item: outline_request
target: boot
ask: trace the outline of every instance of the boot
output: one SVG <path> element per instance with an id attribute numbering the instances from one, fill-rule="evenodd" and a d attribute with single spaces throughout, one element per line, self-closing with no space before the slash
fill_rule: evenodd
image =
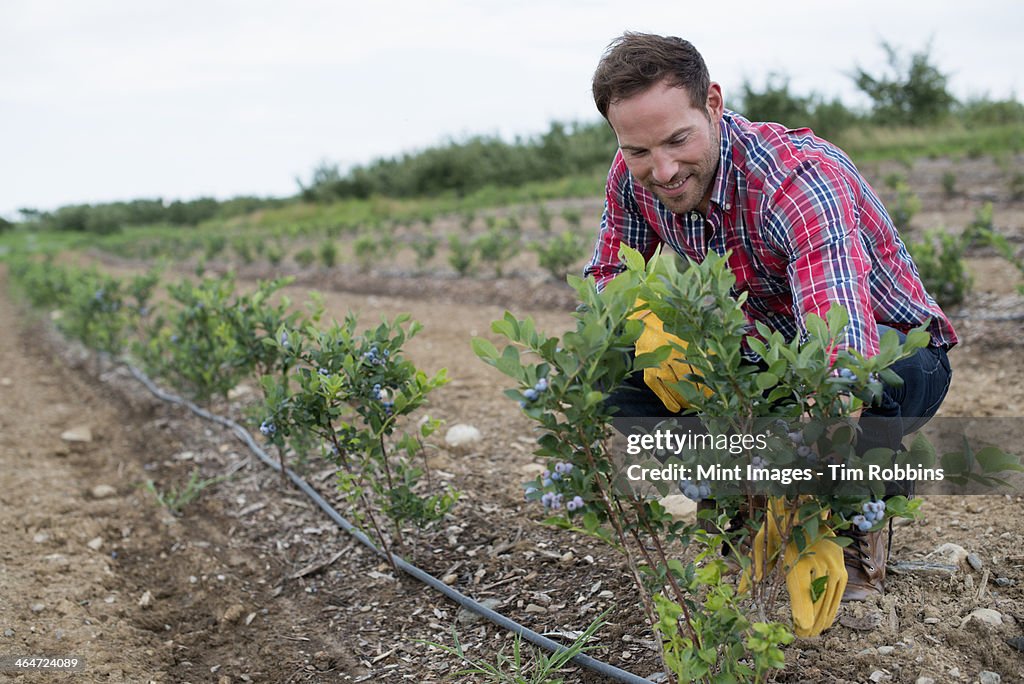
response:
<path id="1" fill-rule="evenodd" d="M 884 594 L 884 581 L 888 556 L 888 544 L 884 530 L 869 532 L 863 532 L 853 529 L 845 531 L 842 535 L 853 539 L 853 543 L 844 548 L 844 559 L 849 579 L 841 601 L 862 601 Z"/>

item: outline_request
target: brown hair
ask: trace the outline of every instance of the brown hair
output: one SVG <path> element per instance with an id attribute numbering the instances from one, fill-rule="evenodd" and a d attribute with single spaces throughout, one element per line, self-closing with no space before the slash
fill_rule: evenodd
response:
<path id="1" fill-rule="evenodd" d="M 595 103 L 601 115 L 607 119 L 608 109 L 614 103 L 632 96 L 665 79 L 674 86 L 685 88 L 694 107 L 701 110 L 705 108 L 710 82 L 708 71 L 701 55 L 691 43 L 680 38 L 633 32 L 626 32 L 608 46 L 594 74 L 592 88 Z"/>

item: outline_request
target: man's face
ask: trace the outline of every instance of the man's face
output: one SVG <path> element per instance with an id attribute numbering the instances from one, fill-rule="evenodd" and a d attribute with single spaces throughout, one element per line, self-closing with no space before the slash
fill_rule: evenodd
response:
<path id="1" fill-rule="evenodd" d="M 720 150 L 719 124 L 723 109 L 720 87 L 712 82 L 705 109 L 694 108 L 686 89 L 669 85 L 664 80 L 633 96 L 610 105 L 607 117 L 616 135 L 628 169 L 641 185 L 658 197 L 665 206 L 675 213 L 685 213 L 696 209 L 705 212 L 719 162 Z"/>

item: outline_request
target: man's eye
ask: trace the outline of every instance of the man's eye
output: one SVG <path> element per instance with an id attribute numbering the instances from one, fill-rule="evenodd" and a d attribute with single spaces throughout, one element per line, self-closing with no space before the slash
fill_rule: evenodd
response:
<path id="1" fill-rule="evenodd" d="M 646 154 L 646 150 L 628 150 L 628 154 L 633 158 L 640 157 Z"/>

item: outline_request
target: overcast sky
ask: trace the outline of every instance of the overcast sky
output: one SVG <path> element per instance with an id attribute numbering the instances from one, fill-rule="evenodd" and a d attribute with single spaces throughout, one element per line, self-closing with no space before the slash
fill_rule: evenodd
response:
<path id="1" fill-rule="evenodd" d="M 932 41 L 933 61 L 950 76 L 950 88 L 957 97 L 1021 95 L 1023 3 L 1012 0 L 945 1 L 795 0 L 782 4 L 737 0 L 727 3 L 645 0 L 536 1 L 394 0 L 387 2 L 308 0 L 273 2 L 261 0 L 0 0 L 0 215 L 16 218 L 15 210 L 148 197 L 192 199 L 199 196 L 290 195 L 297 192 L 296 175 L 306 179 L 320 160 L 349 166 L 475 134 L 530 135 L 546 130 L 551 121 L 596 120 L 588 81 L 605 46 L 625 29 L 680 35 L 698 46 L 729 101 L 746 77 L 759 86 L 770 71 L 788 74 L 793 92 L 838 95 L 851 105 L 861 103 L 847 75 L 857 64 L 877 74 L 885 64 L 881 39 L 912 52 Z"/>

